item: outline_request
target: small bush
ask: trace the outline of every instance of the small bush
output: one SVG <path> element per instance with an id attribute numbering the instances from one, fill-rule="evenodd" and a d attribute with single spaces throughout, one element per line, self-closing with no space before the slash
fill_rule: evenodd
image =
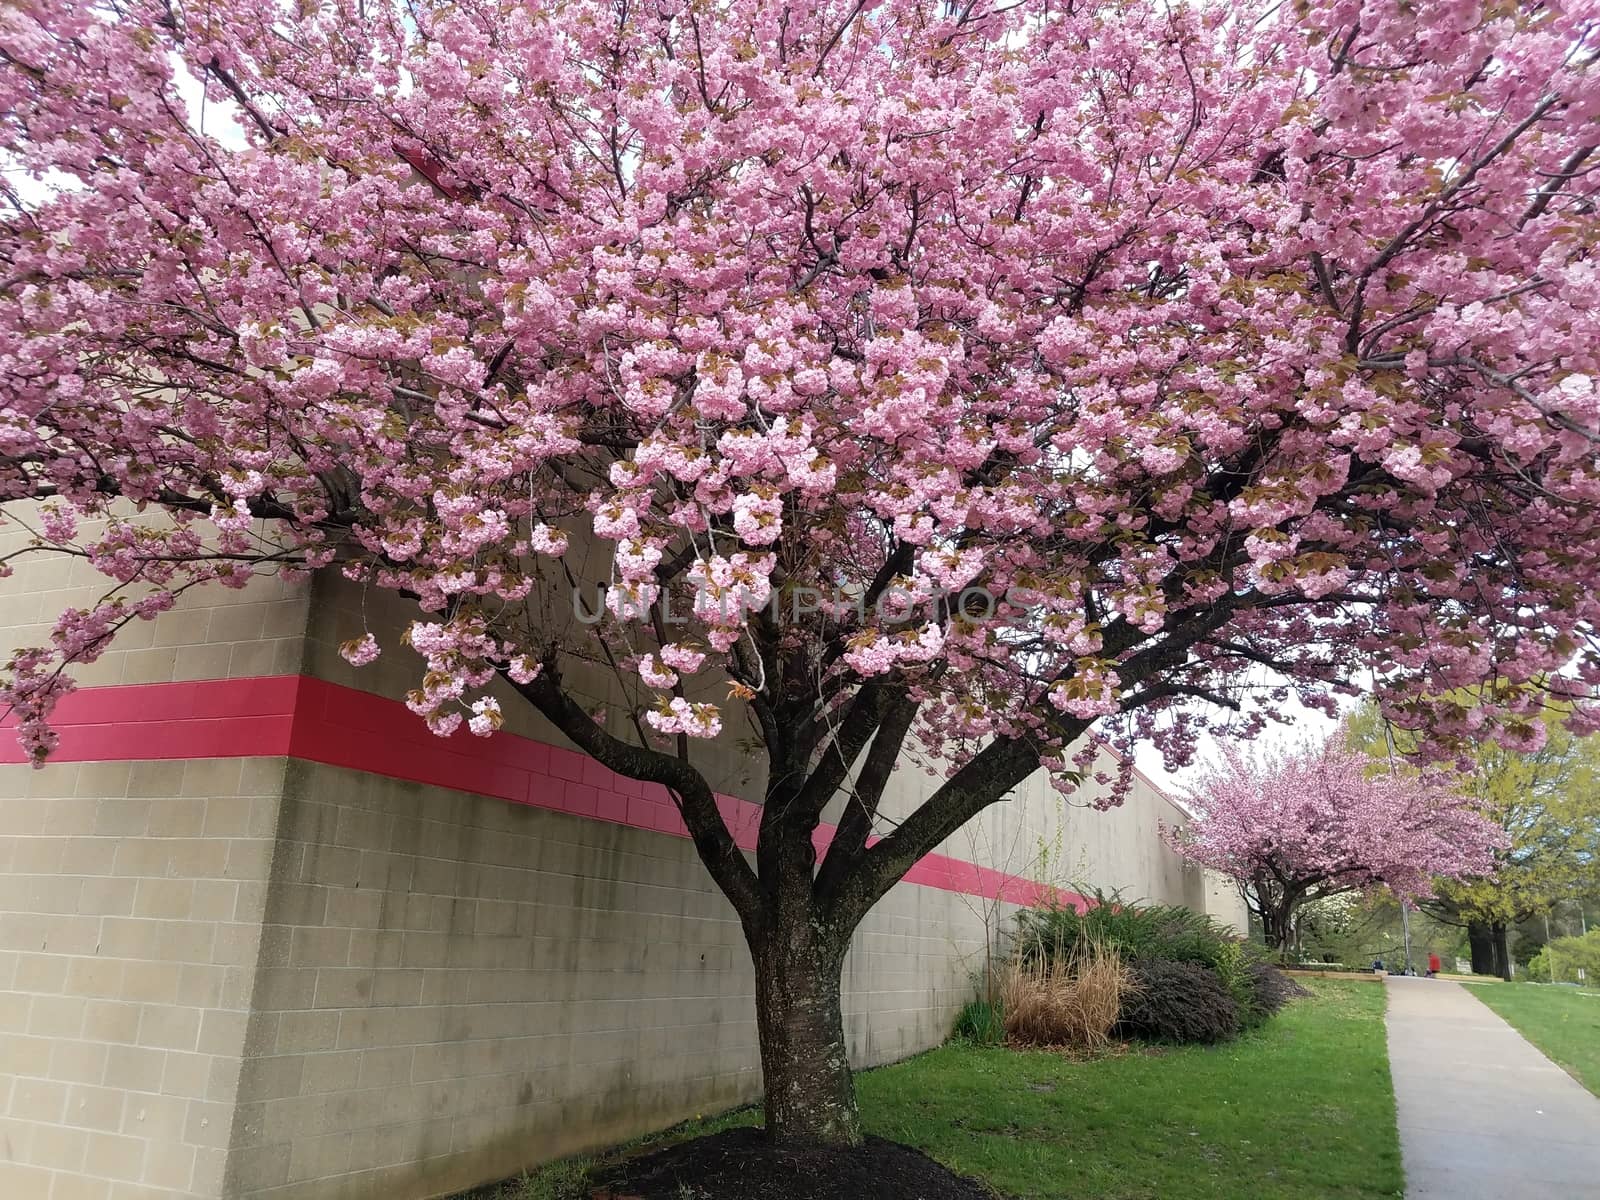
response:
<path id="1" fill-rule="evenodd" d="M 1035 956 L 1031 960 L 1020 954 L 1009 960 L 1001 976 L 1001 1007 L 1007 1040 L 1015 1044 L 1030 1046 L 1065 1046 L 1096 1051 L 1108 1043 L 1132 985 L 1127 967 L 1117 949 L 1085 940 L 1069 955 Z"/>
<path id="2" fill-rule="evenodd" d="M 1261 948 L 1241 938 L 1206 915 L 1178 905 L 1137 906 L 1097 890 L 1085 912 L 1062 906 L 1039 907 L 1019 914 L 1015 949 L 1023 964 L 1048 964 L 1087 940 L 1118 950 L 1126 962 L 1140 964 L 1135 976 L 1160 973 L 1153 963 L 1186 966 L 1195 970 L 1162 973 L 1157 987 L 1165 990 L 1150 1001 L 1149 1012 L 1139 1015 L 1132 1000 L 1124 1005 L 1123 1032 L 1174 1041 L 1214 1041 L 1260 1024 L 1303 990 L 1268 963 Z M 1182 1001 L 1167 994 L 1198 978 L 1196 970 L 1208 980 L 1192 984 L 1202 1010 L 1189 1022 L 1177 1010 L 1167 1014 L 1162 1005 Z M 1227 998 L 1227 1006 L 1214 1001 L 1218 990 Z"/>
<path id="3" fill-rule="evenodd" d="M 956 1020 L 953 1035 L 956 1039 L 977 1045 L 999 1045 L 1005 1041 L 1005 1027 L 1000 1004 L 980 999 L 970 1002 L 963 1007 Z"/>
<path id="4" fill-rule="evenodd" d="M 1135 960 L 1128 966 L 1135 986 L 1125 999 L 1116 1030 L 1120 1035 L 1158 1041 L 1216 1043 L 1237 1035 L 1241 1026 L 1238 1003 L 1213 969 L 1199 963 L 1146 958 Z"/>
<path id="5" fill-rule="evenodd" d="M 1308 990 L 1280 969 L 1268 962 L 1257 960 L 1250 965 L 1250 983 L 1253 1007 L 1258 1019 L 1264 1019 L 1278 1012 L 1291 1000 L 1311 995 Z"/>

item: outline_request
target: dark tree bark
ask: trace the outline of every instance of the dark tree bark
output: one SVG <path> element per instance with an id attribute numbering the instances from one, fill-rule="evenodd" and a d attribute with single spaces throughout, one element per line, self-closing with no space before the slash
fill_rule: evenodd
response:
<path id="1" fill-rule="evenodd" d="M 1508 926 L 1503 922 L 1494 922 L 1491 928 L 1494 973 L 1508 981 L 1512 980 L 1508 935 Z"/>
<path id="2" fill-rule="evenodd" d="M 1264 904 L 1261 912 L 1264 940 L 1269 947 L 1280 953 L 1286 953 L 1292 949 L 1293 934 L 1292 917 L 1292 909 L 1281 903 Z"/>
<path id="3" fill-rule="evenodd" d="M 765 1089 L 765 1125 L 770 1136 L 779 1141 L 810 1140 L 849 1144 L 859 1143 L 861 1132 L 842 1020 L 840 977 L 845 944 L 802 927 L 774 930 L 751 946 L 756 978 L 756 1011 Z"/>
<path id="4" fill-rule="evenodd" d="M 1263 871 L 1257 875 L 1252 885 L 1254 892 L 1254 907 L 1263 927 L 1263 938 L 1267 946 L 1282 956 L 1286 956 L 1295 948 L 1295 914 L 1307 897 L 1302 887 L 1285 884 L 1281 878 Z"/>
<path id="5" fill-rule="evenodd" d="M 1467 933 L 1470 951 L 1472 973 L 1482 975 L 1497 974 L 1493 933 L 1489 923 L 1473 921 L 1467 924 Z"/>

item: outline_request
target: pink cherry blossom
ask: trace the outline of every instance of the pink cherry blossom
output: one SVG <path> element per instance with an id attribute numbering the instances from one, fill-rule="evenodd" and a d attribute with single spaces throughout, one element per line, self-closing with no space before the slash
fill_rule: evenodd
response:
<path id="1" fill-rule="evenodd" d="M 1148 0 L 930 5 L 911 0 L 657 4 L 218 0 L 97 5 L 25 0 L 1 8 L 0 501 L 23 554 L 79 556 L 108 580 L 103 602 L 57 615 L 47 645 L 14 654 L 0 684 L 28 752 L 42 761 L 72 670 L 190 588 L 241 586 L 265 571 L 332 571 L 415 604 L 413 709 L 439 734 L 494 723 L 478 702 L 497 675 L 589 755 L 667 789 L 749 929 L 770 929 L 765 897 L 839 932 L 920 857 L 1039 768 L 1070 792 L 1091 730 L 1124 749 L 1142 740 L 1181 766 L 1216 732 L 1239 739 L 1365 688 L 1438 759 L 1479 738 L 1531 746 L 1552 691 L 1578 730 L 1600 727 L 1600 215 L 1600 30 L 1593 0 L 1538 7 L 1439 0 L 1174 5 Z M 764 867 L 749 865 L 720 818 L 695 740 L 726 731 L 770 804 Z M 877 798 L 902 752 L 936 774 L 924 804 L 888 823 Z M 836 796 L 850 804 L 822 864 L 809 837 Z M 616 721 L 596 720 L 595 671 Z"/>
<path id="2" fill-rule="evenodd" d="M 716 707 L 710 704 L 692 703 L 682 698 L 673 698 L 663 702 L 661 707 L 649 709 L 644 716 L 651 727 L 662 733 L 680 733 L 699 738 L 715 737 L 721 730 L 721 722 Z"/>
<path id="3" fill-rule="evenodd" d="M 679 682 L 679 678 L 675 672 L 665 668 L 654 654 L 644 656 L 639 660 L 638 673 L 641 679 L 650 687 L 663 690 L 671 689 Z"/>
<path id="4" fill-rule="evenodd" d="M 494 697 L 485 696 L 474 701 L 470 707 L 472 715 L 467 723 L 470 731 L 477 736 L 488 736 L 500 727 L 503 719 L 502 711 L 498 701 Z"/>
<path id="5" fill-rule="evenodd" d="M 1234 878 L 1265 927 L 1270 943 L 1283 947 L 1291 937 L 1294 912 L 1307 900 L 1383 885 L 1403 899 L 1430 896 L 1434 878 L 1485 875 L 1493 871 L 1494 851 L 1505 844 L 1505 832 L 1444 778 L 1378 768 L 1369 758 L 1346 747 L 1341 733 L 1318 745 L 1304 745 L 1284 753 L 1245 756 L 1232 746 L 1224 749 L 1222 766 L 1208 773 L 1187 799 L 1197 815 L 1189 826 L 1164 832 L 1173 846 L 1190 859 Z"/>
<path id="6" fill-rule="evenodd" d="M 376 660 L 382 652 L 375 637 L 369 632 L 359 639 L 341 644 L 338 651 L 345 660 L 355 666 L 365 666 Z"/>
<path id="7" fill-rule="evenodd" d="M 688 674 L 693 674 L 699 671 L 706 660 L 706 653 L 691 647 L 669 642 L 660 649 L 660 657 L 662 662 L 678 671 Z"/>

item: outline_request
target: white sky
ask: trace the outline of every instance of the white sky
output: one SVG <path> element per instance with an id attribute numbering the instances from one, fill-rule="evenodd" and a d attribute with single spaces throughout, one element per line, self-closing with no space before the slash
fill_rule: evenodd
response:
<path id="1" fill-rule="evenodd" d="M 1205 767 L 1218 763 L 1220 739 L 1215 735 L 1209 734 L 1201 738 L 1199 750 L 1194 764 L 1177 772 L 1166 771 L 1161 754 L 1152 744 L 1142 742 L 1137 746 L 1134 757 L 1136 768 L 1170 795 L 1179 796 L 1188 791 Z M 1291 723 L 1286 725 L 1270 725 L 1253 744 L 1274 746 L 1325 737 L 1337 727 L 1337 722 L 1318 710 L 1306 708 L 1292 697 L 1284 707 L 1293 714 Z"/>

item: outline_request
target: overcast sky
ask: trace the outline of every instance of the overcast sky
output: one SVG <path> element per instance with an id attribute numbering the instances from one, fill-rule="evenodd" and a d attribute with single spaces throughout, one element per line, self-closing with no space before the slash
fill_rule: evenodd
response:
<path id="1" fill-rule="evenodd" d="M 1179 796 L 1187 792 L 1207 764 L 1213 764 L 1218 760 L 1217 747 L 1221 744 L 1217 735 L 1207 735 L 1201 739 L 1201 746 L 1195 764 L 1178 772 L 1169 772 L 1165 769 L 1160 752 L 1150 743 L 1140 743 L 1135 752 L 1135 764 L 1140 771 L 1169 794 Z M 1285 707 L 1294 713 L 1292 723 L 1285 725 L 1271 725 L 1257 740 L 1257 744 L 1276 745 L 1326 737 L 1338 724 L 1320 711 L 1308 709 L 1291 699 Z"/>

